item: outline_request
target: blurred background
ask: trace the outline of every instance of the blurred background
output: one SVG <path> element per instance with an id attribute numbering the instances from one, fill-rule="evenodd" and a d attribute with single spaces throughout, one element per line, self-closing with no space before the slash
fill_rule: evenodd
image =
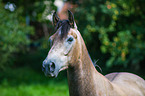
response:
<path id="1" fill-rule="evenodd" d="M 67 19 L 67 9 L 71 10 L 74 14 L 75 20 L 77 24 L 79 30 L 82 35 L 92 59 L 94 61 L 98 60 L 97 65 L 101 66 L 102 72 L 96 66 L 96 68 L 101 74 L 105 75 L 111 72 L 124 71 L 134 73 L 140 76 L 145 79 L 145 14 L 145 0 L 0 0 L 0 96 L 69 96 L 67 80 L 66 71 L 60 72 L 57 78 L 49 78 L 45 76 L 41 70 L 42 61 L 45 59 L 50 48 L 48 40 L 49 36 L 53 34 L 54 28 L 52 24 L 52 13 L 56 11 L 61 19 Z"/>

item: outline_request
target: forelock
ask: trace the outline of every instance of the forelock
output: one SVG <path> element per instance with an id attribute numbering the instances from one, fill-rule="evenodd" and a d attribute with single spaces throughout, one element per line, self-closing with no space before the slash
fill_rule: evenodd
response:
<path id="1" fill-rule="evenodd" d="M 63 21 L 59 21 L 56 26 L 55 29 L 56 30 L 61 27 L 60 31 L 61 29 L 60 37 L 61 41 L 63 38 L 67 38 L 65 37 L 67 36 L 69 31 L 71 27 L 69 21 L 70 20 L 61 20 Z"/>

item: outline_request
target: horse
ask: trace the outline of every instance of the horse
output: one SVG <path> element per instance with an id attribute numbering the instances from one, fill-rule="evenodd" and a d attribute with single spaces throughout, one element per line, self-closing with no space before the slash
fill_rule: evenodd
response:
<path id="1" fill-rule="evenodd" d="M 145 96 L 145 80 L 138 76 L 134 74 L 125 72 L 117 72 L 108 74 L 104 76 L 96 70 L 90 57 L 83 39 L 80 33 L 77 29 L 77 27 L 72 12 L 68 10 L 68 19 L 66 20 L 60 20 L 55 11 L 53 14 L 53 24 L 55 27 L 55 33 L 50 37 L 51 45 L 52 45 L 45 60 L 43 61 L 42 68 L 46 76 L 53 77 L 57 77 L 59 72 L 66 69 L 67 70 L 67 74 L 69 89 L 69 95 L 72 96 Z"/>

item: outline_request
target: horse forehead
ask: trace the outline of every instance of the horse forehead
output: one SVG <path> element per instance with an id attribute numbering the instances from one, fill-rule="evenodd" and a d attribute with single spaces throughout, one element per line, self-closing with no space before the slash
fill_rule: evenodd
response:
<path id="1" fill-rule="evenodd" d="M 58 38 L 56 37 L 60 38 L 61 34 L 61 28 L 59 28 L 56 33 L 55 33 L 49 38 L 54 39 Z M 79 32 L 75 29 L 71 28 L 70 29 L 67 35 L 74 35 L 72 36 L 77 37 L 78 33 Z"/>
<path id="2" fill-rule="evenodd" d="M 54 37 L 60 37 L 62 33 L 61 30 L 62 32 L 61 27 L 54 35 Z M 75 30 L 71 28 L 70 29 L 67 34 L 68 35 L 74 35 L 75 34 Z"/>

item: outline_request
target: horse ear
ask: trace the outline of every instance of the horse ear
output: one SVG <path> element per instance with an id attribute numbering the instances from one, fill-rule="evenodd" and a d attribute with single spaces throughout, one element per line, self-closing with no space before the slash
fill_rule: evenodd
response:
<path id="1" fill-rule="evenodd" d="M 75 26 L 74 17 L 71 11 L 69 9 L 68 12 L 68 19 L 70 23 L 71 27 L 75 28 L 73 27 L 75 27 L 74 24 Z"/>
<path id="2" fill-rule="evenodd" d="M 58 17 L 56 12 L 54 12 L 53 15 L 53 25 L 56 26 L 57 22 L 60 20 L 59 17 Z"/>

